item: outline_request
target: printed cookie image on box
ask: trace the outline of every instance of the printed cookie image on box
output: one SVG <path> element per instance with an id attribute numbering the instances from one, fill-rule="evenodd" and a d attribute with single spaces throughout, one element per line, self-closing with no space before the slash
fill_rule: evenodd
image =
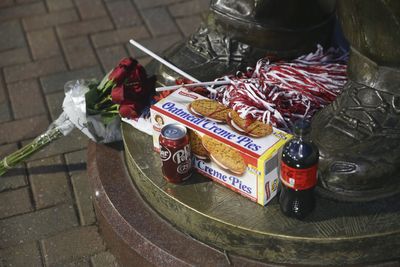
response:
<path id="1" fill-rule="evenodd" d="M 197 133 L 197 135 L 200 139 L 211 160 L 205 160 L 195 155 L 195 167 L 197 171 L 219 183 L 225 185 L 229 185 L 231 189 L 255 201 L 257 200 L 257 172 L 256 167 L 248 165 L 242 155 L 235 149 L 211 137 Z"/>
<path id="2" fill-rule="evenodd" d="M 245 119 L 241 118 L 237 112 L 233 110 L 230 110 L 227 115 L 226 121 L 236 132 L 253 137 L 258 138 L 266 136 L 272 133 L 273 129 L 271 125 L 262 122 L 254 119 Z"/>
<path id="3" fill-rule="evenodd" d="M 202 138 L 202 143 L 205 148 L 208 152 L 212 160 L 220 167 L 227 171 L 229 171 L 237 175 L 242 175 L 246 171 L 247 165 L 244 159 L 238 151 L 231 147 L 211 137 L 204 135 Z"/>
<path id="4" fill-rule="evenodd" d="M 214 100 L 208 99 L 199 99 L 201 100 L 196 100 L 189 104 L 188 107 L 188 111 L 195 115 L 202 117 L 205 117 L 213 121 L 219 122 L 222 123 L 226 122 L 226 121 L 228 114 L 228 113 L 232 110 L 227 107 Z"/>
<path id="5" fill-rule="evenodd" d="M 210 155 L 206 148 L 204 147 L 202 137 L 195 131 L 189 129 L 188 131 L 189 135 L 189 138 L 191 146 L 192 154 L 197 158 L 205 161 L 209 161 L 210 159 Z"/>

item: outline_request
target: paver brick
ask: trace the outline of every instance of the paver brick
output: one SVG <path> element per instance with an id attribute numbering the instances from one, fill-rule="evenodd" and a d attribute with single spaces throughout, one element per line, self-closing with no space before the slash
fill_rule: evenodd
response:
<path id="1" fill-rule="evenodd" d="M 0 123 L 7 122 L 11 120 L 12 118 L 11 113 L 11 109 L 8 102 L 1 102 L 0 105 Z"/>
<path id="2" fill-rule="evenodd" d="M 107 14 L 104 6 L 101 0 L 75 0 L 75 2 L 80 14 L 83 19 L 87 19 L 104 16 Z"/>
<path id="3" fill-rule="evenodd" d="M 28 49 L 25 47 L 21 48 L 18 48 L 1 52 L 0 51 L 0 56 L 1 60 L 0 63 L 0 67 L 9 66 L 18 64 L 23 63 L 30 62 L 30 57 Z"/>
<path id="4" fill-rule="evenodd" d="M 0 144 L 11 143 L 35 137 L 42 133 L 49 125 L 49 121 L 45 115 L 38 116 L 2 123 L 2 127 L 0 127 Z"/>
<path id="5" fill-rule="evenodd" d="M 44 97 L 46 97 L 46 100 L 48 108 L 52 121 L 56 120 L 60 115 L 63 111 L 62 106 L 63 100 L 65 95 L 64 92 L 58 92 L 54 93 L 48 94 Z"/>
<path id="6" fill-rule="evenodd" d="M 42 263 L 39 246 L 38 246 L 37 242 L 29 242 L 31 243 L 22 244 L 4 249 L 0 250 L 0 266 L 17 266 L 42 267 Z"/>
<path id="7" fill-rule="evenodd" d="M 53 58 L 43 59 L 29 63 L 6 67 L 4 69 L 5 79 L 7 83 L 13 82 L 26 79 L 33 78 L 59 72 L 66 70 L 66 66 L 62 57 L 61 56 L 51 57 Z"/>
<path id="8" fill-rule="evenodd" d="M 69 81 L 83 79 L 90 79 L 95 78 L 99 80 L 103 78 L 103 73 L 100 67 L 96 66 L 94 67 L 84 68 L 82 69 L 59 73 L 53 74 L 40 78 L 40 80 L 44 93 L 51 93 L 55 92 L 62 91 L 66 82 Z"/>
<path id="9" fill-rule="evenodd" d="M 0 177 L 0 192 L 7 190 L 10 190 L 19 188 L 19 187 L 27 185 L 27 181 L 26 176 L 25 167 L 21 167 L 21 165 L 19 165 L 8 171 L 7 173 Z"/>
<path id="10" fill-rule="evenodd" d="M 14 144 L 8 144 L 0 146 L 0 158 L 2 158 L 18 149 L 18 147 L 17 143 L 12 143 Z"/>
<path id="11" fill-rule="evenodd" d="M 136 9 L 129 0 L 121 0 L 123 1 L 119 1 L 111 2 L 107 3 L 107 6 L 110 12 L 112 18 L 117 28 L 127 27 L 128 26 L 137 25 L 142 23 L 142 21 Z"/>
<path id="12" fill-rule="evenodd" d="M 172 16 L 177 17 L 186 17 L 186 16 L 190 18 L 193 15 L 197 15 L 208 10 L 208 4 L 206 1 L 190 0 L 192 1 L 187 1 L 171 5 L 168 8 Z"/>
<path id="13" fill-rule="evenodd" d="M 67 166 L 68 171 L 71 176 L 77 175 L 81 175 L 83 173 L 82 172 L 86 170 L 87 155 L 87 151 L 88 150 L 85 149 L 77 151 L 70 153 L 66 153 L 65 155 Z"/>
<path id="14" fill-rule="evenodd" d="M 55 11 L 72 8 L 74 7 L 72 0 L 46 0 L 47 4 L 48 7 L 50 11 Z"/>
<path id="15" fill-rule="evenodd" d="M 111 31 L 104 32 L 92 35 L 92 39 L 93 43 L 96 48 L 113 45 L 120 44 L 128 43 L 129 39 L 139 40 L 151 37 L 146 27 L 142 25 L 139 26 L 136 26 L 128 28 L 119 29 Z"/>
<path id="16" fill-rule="evenodd" d="M 149 56 L 145 56 L 147 57 L 142 57 L 137 59 L 139 63 L 143 65 L 144 66 L 145 66 L 153 60 L 153 58 Z"/>
<path id="17" fill-rule="evenodd" d="M 74 9 L 67 9 L 69 10 L 64 10 L 56 12 L 49 13 L 44 15 L 24 18 L 23 21 L 24 27 L 27 31 L 40 29 L 54 26 L 72 22 L 80 20 L 76 10 Z"/>
<path id="18" fill-rule="evenodd" d="M 0 219 L 28 212 L 33 210 L 30 198 L 29 191 L 28 187 L 18 189 L 4 192 L 0 193 Z"/>
<path id="19" fill-rule="evenodd" d="M 163 36 L 151 39 L 148 39 L 140 41 L 141 44 L 149 49 L 154 52 L 160 54 L 169 47 L 177 42 L 182 40 L 182 36 L 179 34 L 175 34 L 171 35 Z M 127 44 L 128 49 L 129 53 L 132 57 L 137 58 L 143 57 L 147 55 L 135 47 L 129 44 Z"/>
<path id="20" fill-rule="evenodd" d="M 84 36 L 80 36 L 78 37 L 72 38 L 62 41 L 63 48 L 70 68 L 73 69 L 77 69 L 85 67 L 94 66 L 98 64 L 96 57 L 89 41 L 88 37 Z"/>
<path id="21" fill-rule="evenodd" d="M 117 264 L 115 257 L 110 253 L 111 252 L 105 251 L 91 257 L 91 262 L 93 267 L 116 267 L 120 266 Z"/>
<path id="22" fill-rule="evenodd" d="M 75 228 L 67 232 L 64 232 L 44 240 L 42 240 L 42 244 L 43 252 L 46 264 L 53 266 L 57 266 L 61 263 L 66 262 L 70 262 L 86 256 L 90 256 L 106 249 L 101 238 L 95 226 L 90 226 L 88 227 L 83 227 Z"/>
<path id="23" fill-rule="evenodd" d="M 96 219 L 93 207 L 91 191 L 87 175 L 85 170 L 71 177 L 72 181 L 73 189 L 76 202 L 78 209 L 79 216 L 81 225 L 91 225 L 95 223 Z"/>
<path id="24" fill-rule="evenodd" d="M 154 8 L 142 10 L 142 14 L 145 21 L 151 33 L 155 36 L 165 35 L 170 34 L 177 33 L 178 31 L 177 26 L 165 7 L 156 7 L 158 8 Z"/>
<path id="25" fill-rule="evenodd" d="M 146 0 L 134 0 L 134 1 L 139 8 L 142 9 L 159 6 L 163 6 L 168 5 L 175 3 L 181 2 L 183 0 L 150 0 L 152 1 Z"/>
<path id="26" fill-rule="evenodd" d="M 86 170 L 86 150 L 83 150 L 67 154 L 65 155 L 68 169 L 69 173 L 71 176 L 71 181 L 80 219 L 81 225 L 90 225 L 95 223 L 96 221 L 95 215 L 92 203 L 91 191 L 86 171 L 81 169 L 83 166 Z"/>
<path id="27" fill-rule="evenodd" d="M 2 75 L 0 71 L 0 102 L 8 101 L 8 99 L 6 93 L 5 87 L 3 81 Z"/>
<path id="28" fill-rule="evenodd" d="M 23 4 L 28 3 L 37 2 L 37 0 L 15 0 L 17 4 Z"/>
<path id="29" fill-rule="evenodd" d="M 36 15 L 44 14 L 46 12 L 46 8 L 42 2 L 37 2 L 33 3 L 21 5 L 18 5 L 6 8 L 4 8 L 0 9 L 0 21 L 2 20 L 13 19 L 21 17 Z"/>
<path id="30" fill-rule="evenodd" d="M 75 261 L 69 262 L 58 263 L 58 262 L 54 264 L 49 265 L 49 267 L 53 267 L 51 266 L 58 267 L 92 267 L 88 258 L 89 257 L 82 257 L 84 258 Z M 102 266 L 105 267 L 107 266 Z"/>
<path id="31" fill-rule="evenodd" d="M 27 185 L 27 181 L 25 168 L 23 167 L 19 167 L 22 165 L 19 165 L 10 170 L 4 175 L 0 177 L 0 192 L 7 190 L 10 190 L 19 188 L 23 186 Z M 18 147 L 16 143 L 12 143 L 14 144 L 9 144 L 1 146 L 0 147 L 0 158 L 2 159 L 6 156 L 10 154 L 18 149 Z"/>
<path id="32" fill-rule="evenodd" d="M 179 27 L 185 36 L 189 36 L 196 31 L 202 21 L 200 16 L 190 16 L 192 17 L 188 17 L 176 19 L 176 21 Z"/>
<path id="33" fill-rule="evenodd" d="M 111 20 L 107 17 L 100 17 L 102 18 L 98 18 L 90 20 L 78 22 L 57 26 L 57 31 L 60 37 L 62 38 L 75 37 L 73 36 L 84 35 L 109 30 L 113 28 L 113 26 Z"/>
<path id="34" fill-rule="evenodd" d="M 36 208 L 40 209 L 66 202 L 71 201 L 71 194 L 66 171 L 66 167 L 61 158 L 61 156 L 55 156 L 53 157 L 47 158 L 29 162 L 28 165 L 28 170 L 31 174 L 29 178 L 32 190 L 34 201 L 35 199 Z M 32 173 L 30 169 L 32 169 Z"/>
<path id="35" fill-rule="evenodd" d="M 13 21 L 8 21 L 0 23 L 0 51 L 8 49 L 26 46 L 24 34 L 21 26 L 19 21 L 15 20 L 11 20 Z"/>
<path id="36" fill-rule="evenodd" d="M 36 240 L 43 239 L 55 234 L 77 226 L 78 222 L 76 216 L 73 206 L 69 204 L 65 204 L 37 211 L 0 220 L 0 248 L 5 248 L 25 242 Z"/>
<path id="37" fill-rule="evenodd" d="M 60 49 L 58 45 L 55 33 L 52 28 L 49 28 L 41 30 L 28 32 L 27 35 L 28 40 L 34 59 L 46 58 L 58 55 L 60 54 Z"/>
<path id="38" fill-rule="evenodd" d="M 2 8 L 11 6 L 15 3 L 14 2 L 13 0 L 4 0 L 0 1 L 0 7 Z"/>
<path id="39" fill-rule="evenodd" d="M 102 77 L 105 72 L 114 67 L 117 62 L 129 52 L 144 65 L 152 59 L 141 52 L 136 53 L 128 41 L 131 37 L 139 41 L 144 45 L 159 54 L 173 43 L 180 40 L 191 31 L 198 22 L 200 13 L 209 5 L 204 3 L 209 0 L 198 0 L 200 5 L 192 0 L 0 0 L 0 50 L 0 122 L 2 126 L 0 133 L 0 157 L 17 149 L 19 143 L 26 144 L 49 126 L 49 116 L 43 114 L 48 110 L 53 120 L 62 112 L 61 104 L 64 97 L 63 88 L 66 81 L 81 78 Z M 76 129 L 70 135 L 60 138 L 32 156 L 26 164 L 21 164 L 0 178 L 0 203 L 14 202 L 13 197 L 22 197 L 22 201 L 16 205 L 0 206 L 0 216 L 12 216 L 0 219 L 0 265 L 27 266 L 89 266 L 93 267 L 116 266 L 115 258 L 108 252 L 104 252 L 105 248 L 94 224 L 95 220 L 86 173 L 85 155 L 88 138 Z M 145 25 L 142 18 L 146 13 L 151 15 Z M 74 44 L 75 39 L 87 40 L 78 45 Z M 45 95 L 45 100 L 38 86 L 38 79 Z M 41 260 L 39 245 L 46 258 Z M 32 198 L 43 193 L 39 188 L 45 189 L 44 195 Z M 40 210 L 32 211 L 34 204 Z M 66 51 L 61 57 L 61 48 Z M 40 181 L 35 181 L 39 177 L 45 177 Z M 66 47 L 72 48 L 67 54 Z M 31 188 L 27 181 L 30 176 Z M 43 104 L 46 99 L 47 110 Z M 25 99 L 34 102 L 28 104 Z M 85 58 L 90 53 L 89 60 Z M 32 189 L 34 195 L 27 189 Z"/>
<path id="40" fill-rule="evenodd" d="M 37 80 L 26 80 L 22 81 L 16 82 L 7 85 L 13 111 L 15 118 L 18 119 L 30 117 L 37 115 L 46 114 L 46 109 L 44 103 Z"/>
<path id="41" fill-rule="evenodd" d="M 107 72 L 113 68 L 117 65 L 121 58 L 125 57 L 128 55 L 123 45 L 119 45 L 115 46 L 97 49 L 97 52 L 100 60 L 103 67 L 106 71 Z"/>
<path id="42" fill-rule="evenodd" d="M 87 136 L 82 133 L 77 129 L 74 129 L 71 133 L 52 142 L 43 149 L 37 152 L 28 159 L 33 160 L 41 159 L 61 154 L 66 153 L 72 152 L 86 148 L 88 140 Z M 35 169 L 31 169 L 29 173 L 39 173 Z M 32 140 L 21 142 L 24 144 L 26 144 Z M 84 170 L 82 166 L 77 166 L 80 170 Z"/>
<path id="43" fill-rule="evenodd" d="M 208 9 L 210 5 L 211 0 L 196 0 L 200 2 L 200 6 L 204 7 L 202 8 L 204 9 Z"/>

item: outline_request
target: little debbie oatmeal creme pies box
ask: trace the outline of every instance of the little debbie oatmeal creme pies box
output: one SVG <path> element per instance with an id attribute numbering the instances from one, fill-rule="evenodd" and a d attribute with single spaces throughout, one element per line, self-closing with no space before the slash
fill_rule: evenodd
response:
<path id="1" fill-rule="evenodd" d="M 153 139 L 155 151 L 159 151 L 159 137 L 161 128 L 166 124 L 179 123 L 187 127 L 190 139 L 192 152 L 195 157 L 194 162 L 195 169 L 200 173 L 254 201 L 262 205 L 267 204 L 276 194 L 278 183 L 278 151 L 291 136 L 266 124 L 256 121 L 249 123 L 244 120 L 234 111 L 213 100 L 207 98 L 183 88 L 181 88 L 151 107 L 151 118 L 153 126 Z"/>

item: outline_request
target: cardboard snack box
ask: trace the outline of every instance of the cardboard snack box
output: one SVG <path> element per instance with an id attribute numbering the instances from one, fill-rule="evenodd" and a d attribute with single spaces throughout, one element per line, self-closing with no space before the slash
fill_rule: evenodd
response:
<path id="1" fill-rule="evenodd" d="M 153 135 L 154 149 L 159 152 L 159 137 L 161 128 L 166 124 L 175 123 L 180 123 L 188 127 L 192 147 L 192 151 L 195 156 L 194 163 L 195 169 L 200 173 L 254 201 L 262 205 L 266 204 L 277 194 L 278 180 L 278 153 L 283 144 L 292 136 L 273 127 L 271 134 L 258 138 L 252 137 L 237 131 L 227 124 L 221 123 L 209 117 L 202 117 L 194 113 L 191 107 L 193 101 L 207 98 L 183 88 L 181 88 L 151 107 L 151 119 L 153 126 Z"/>

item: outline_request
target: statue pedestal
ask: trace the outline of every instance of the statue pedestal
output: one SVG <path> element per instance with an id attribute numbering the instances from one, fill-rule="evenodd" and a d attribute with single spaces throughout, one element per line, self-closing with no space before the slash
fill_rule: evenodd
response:
<path id="1" fill-rule="evenodd" d="M 94 203 L 101 231 L 108 246 L 115 255 L 122 266 L 142 266 L 146 264 L 161 266 L 179 266 L 183 265 L 208 266 L 270 266 L 267 264 L 326 265 L 372 265 L 385 262 L 385 266 L 398 266 L 400 257 L 400 211 L 399 196 L 384 200 L 366 203 L 352 203 L 336 202 L 325 199 L 318 199 L 316 210 L 304 221 L 287 218 L 280 213 L 276 198 L 264 208 L 196 173 L 184 184 L 176 185 L 165 182 L 161 175 L 159 155 L 153 152 L 151 137 L 139 132 L 124 123 L 122 127 L 125 149 L 89 143 L 88 170 L 94 198 Z"/>

